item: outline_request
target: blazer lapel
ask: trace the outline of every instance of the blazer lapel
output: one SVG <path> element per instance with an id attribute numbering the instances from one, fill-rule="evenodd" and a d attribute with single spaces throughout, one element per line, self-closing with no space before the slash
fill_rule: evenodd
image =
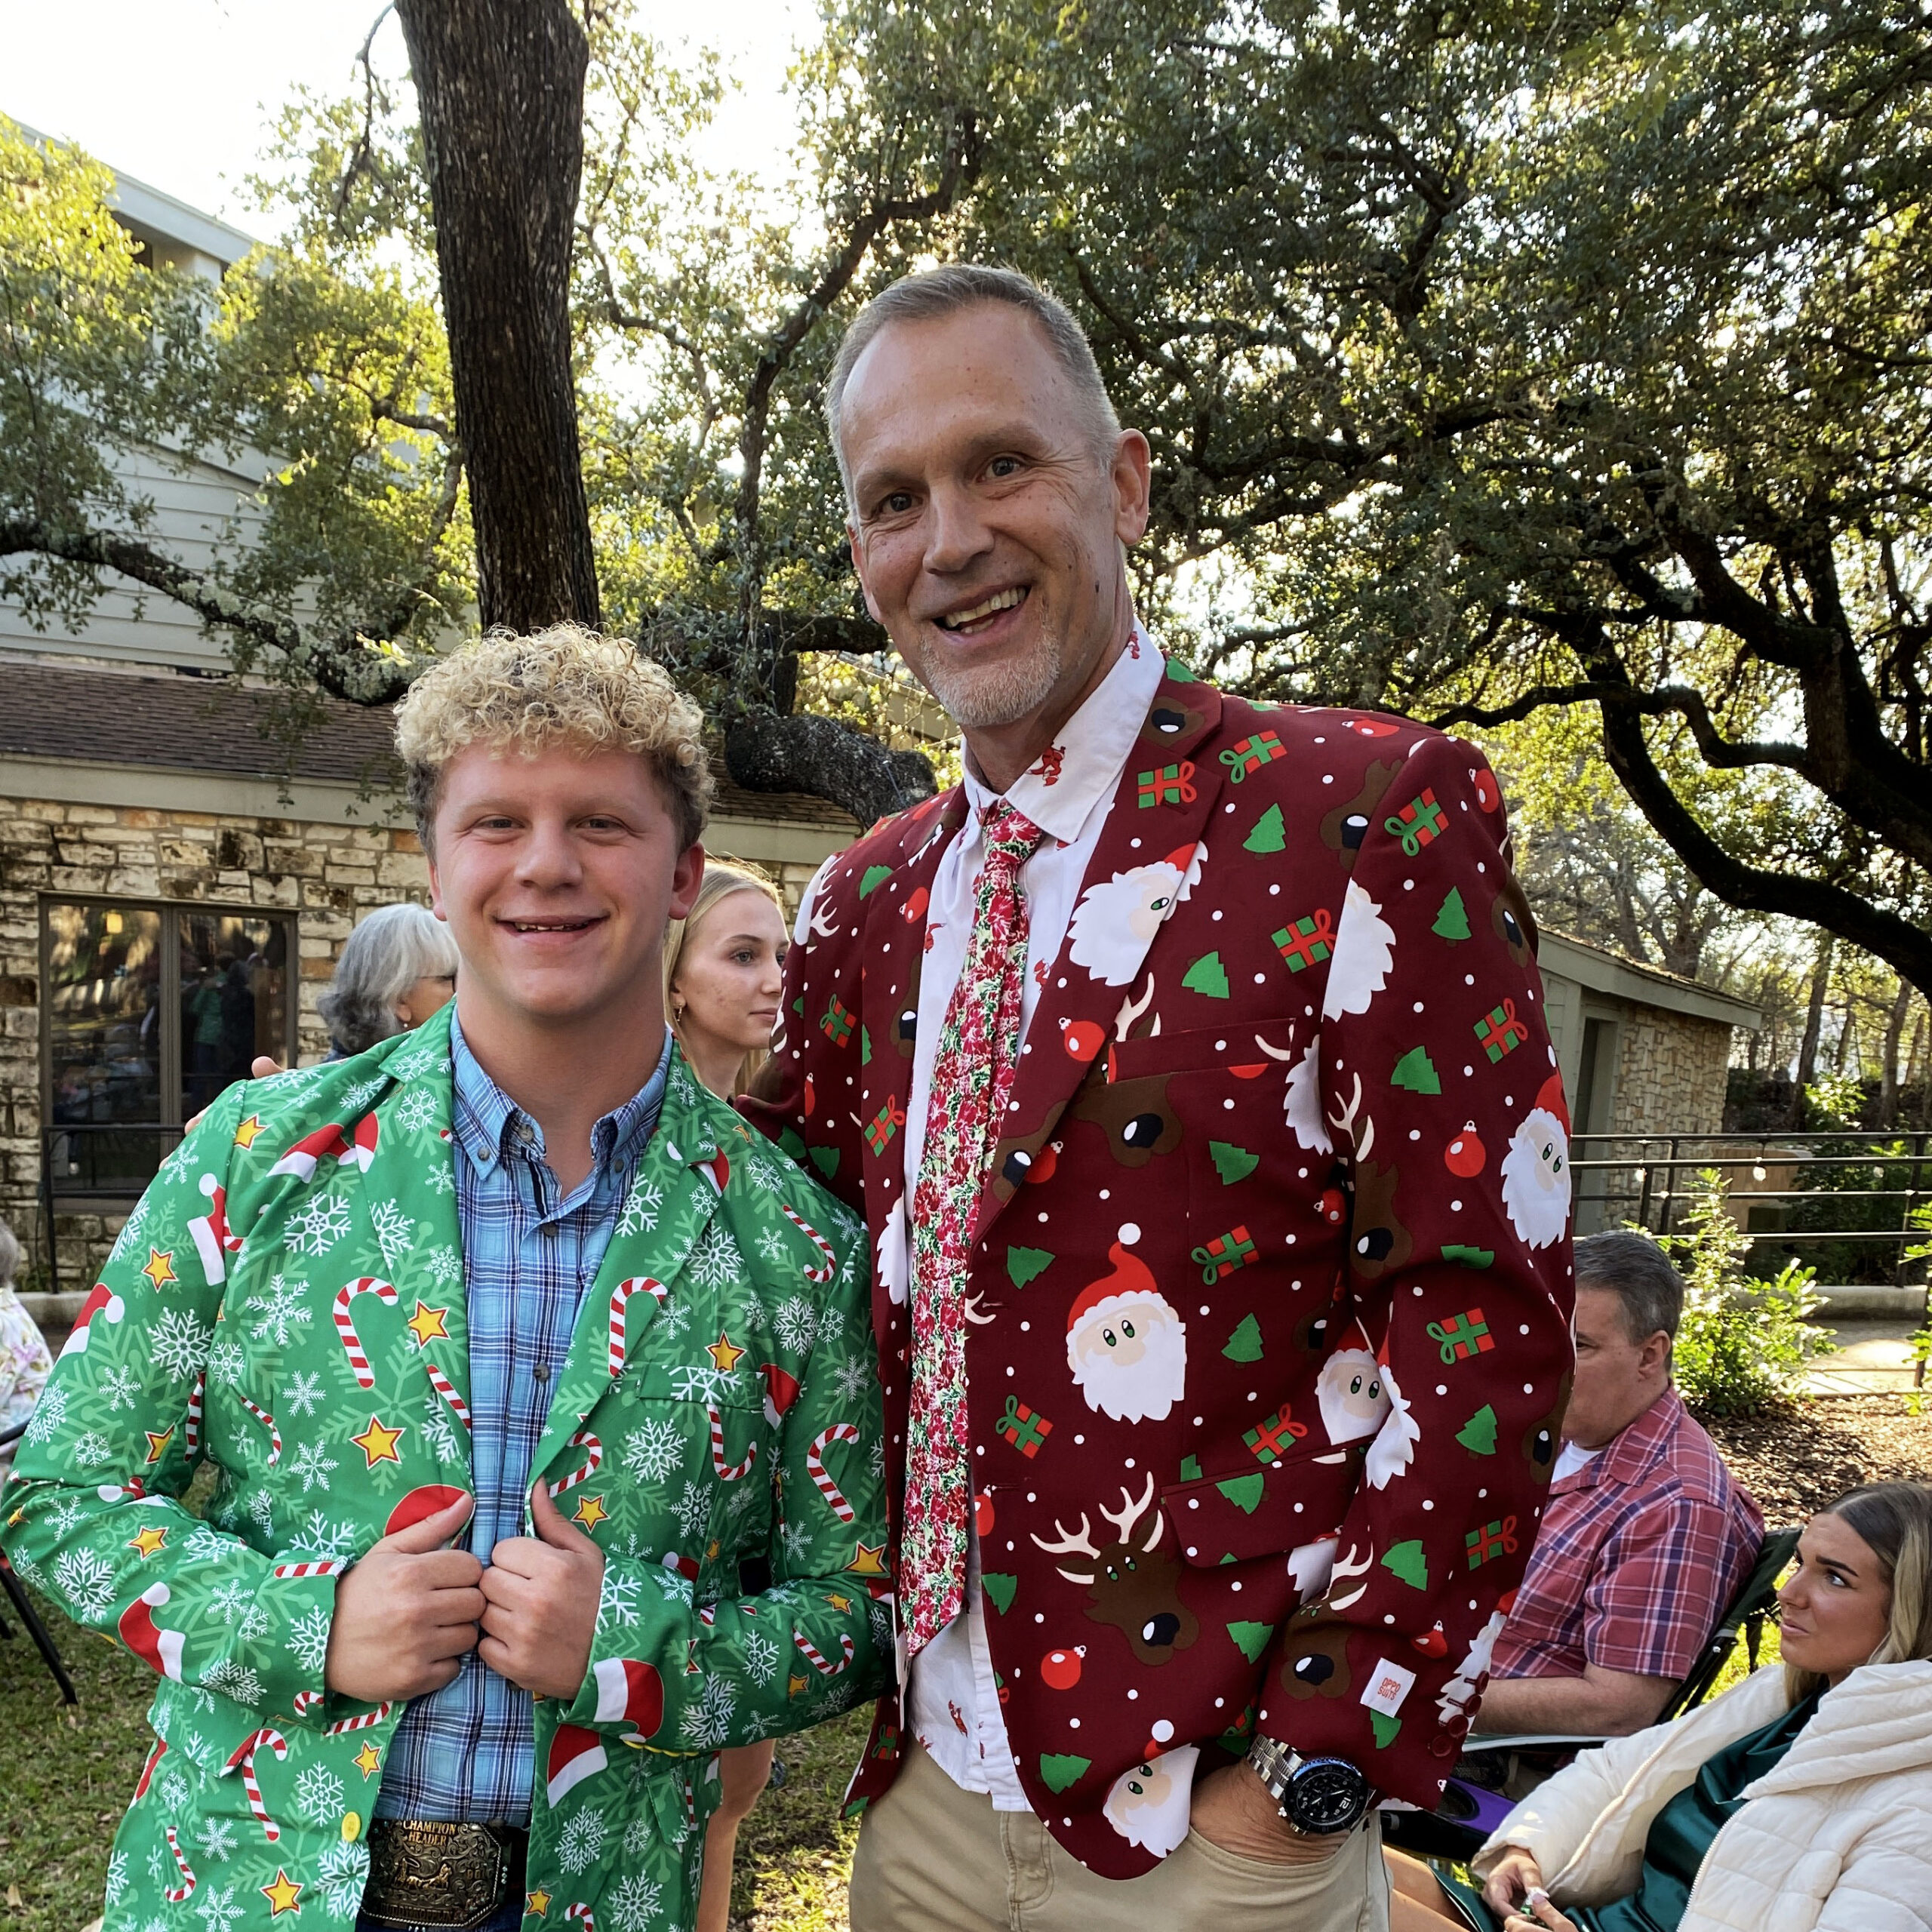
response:
<path id="1" fill-rule="evenodd" d="M 1081 889 L 1082 902 L 1099 887 L 1117 891 L 1120 916 L 1107 919 L 1103 943 L 1088 932 L 1078 905 L 1031 1022 L 1012 1091 L 1011 1132 L 999 1140 L 979 1214 L 975 1238 L 983 1238 L 1021 1183 L 1051 1172 L 1051 1138 L 1065 1108 L 1093 1066 L 1152 1004 L 1155 989 L 1141 970 L 1149 950 L 1198 875 L 1203 834 L 1225 782 L 1222 766 L 1202 767 L 1193 755 L 1217 733 L 1222 712 L 1220 694 L 1171 659 L 1140 732 L 1129 753 Z M 1114 909 L 1097 904 L 1087 916 L 1097 919 Z"/>

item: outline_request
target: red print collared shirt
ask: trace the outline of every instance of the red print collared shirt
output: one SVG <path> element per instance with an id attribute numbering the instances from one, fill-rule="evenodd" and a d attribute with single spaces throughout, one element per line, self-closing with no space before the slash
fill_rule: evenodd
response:
<path id="1" fill-rule="evenodd" d="M 1527 1571 L 1494 1651 L 1491 1674 L 1497 1678 L 1581 1676 L 1586 1663 L 1619 1673 L 1676 1679 L 1687 1674 L 1720 1614 L 1755 1561 L 1764 1535 L 1763 1517 L 1751 1497 L 1730 1476 L 1715 1444 L 1671 1389 L 1580 1470 L 1555 1481 Z"/>

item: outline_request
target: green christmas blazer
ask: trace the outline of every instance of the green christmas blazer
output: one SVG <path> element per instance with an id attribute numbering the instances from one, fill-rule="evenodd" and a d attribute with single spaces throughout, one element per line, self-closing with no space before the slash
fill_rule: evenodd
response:
<path id="1" fill-rule="evenodd" d="M 337 1576 L 381 1537 L 451 1500 L 471 1484 L 464 1289 L 451 1143 L 449 1011 L 358 1058 L 231 1088 L 169 1158 L 125 1227 L 55 1370 L 0 1506 L 15 1569 L 79 1621 L 118 1638 L 157 1672 L 153 1747 L 111 1855 L 106 1906 L 109 1932 L 204 1932 L 352 1921 L 369 1863 L 365 1835 L 401 1705 L 371 1706 L 330 1695 L 323 1684 Z M 533 1470 L 605 1552 L 605 1575 L 589 1669 L 573 1703 L 538 1700 L 525 1931 L 641 1932 L 691 1924 L 715 1751 L 814 1724 L 879 1690 L 891 1653 L 881 1435 L 863 1231 L 850 1213 L 701 1088 L 681 1057 L 556 1385 Z M 771 1587 L 741 1595 L 739 1564 L 768 1560 Z"/>

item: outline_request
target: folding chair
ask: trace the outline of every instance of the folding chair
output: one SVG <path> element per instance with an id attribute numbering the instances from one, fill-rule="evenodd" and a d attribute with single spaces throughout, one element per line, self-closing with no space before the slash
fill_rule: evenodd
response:
<path id="1" fill-rule="evenodd" d="M 4 1553 L 0 1550 L 0 1588 L 22 1622 L 60 1690 L 65 1703 L 77 1705 L 79 1699 L 51 1637 Z M 0 1448 L 19 1440 L 28 1425 L 24 1420 L 0 1432 Z M 0 1639 L 11 1639 L 13 1633 L 3 1617 L 0 1617 Z"/>
<path id="2" fill-rule="evenodd" d="M 1383 1814 L 1384 1838 L 1417 1856 L 1466 1861 L 1519 1801 L 1506 1793 L 1513 1788 L 1520 1795 L 1561 1768 L 1583 1750 L 1602 1745 L 1604 1736 L 1590 1734 L 1472 1735 L 1468 1738 L 1439 1807 L 1433 1813 L 1400 1811 Z M 1794 1555 L 1801 1532 L 1795 1528 L 1767 1531 L 1756 1562 L 1724 1611 L 1693 1666 L 1672 1693 L 1657 1721 L 1668 1722 L 1707 1699 L 1743 1635 L 1750 1666 L 1757 1668 L 1764 1625 L 1774 1614 L 1777 1581 Z"/>

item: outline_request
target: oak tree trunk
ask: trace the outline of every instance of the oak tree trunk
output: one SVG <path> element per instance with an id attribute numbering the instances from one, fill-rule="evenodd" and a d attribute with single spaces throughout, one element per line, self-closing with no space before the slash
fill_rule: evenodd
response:
<path id="1" fill-rule="evenodd" d="M 601 606 L 580 463 L 568 303 L 571 251 L 583 161 L 582 118 L 589 45 L 564 0 L 397 0 L 420 106 L 460 437 L 466 461 L 483 625 L 527 631 L 567 618 L 597 628 Z"/>

